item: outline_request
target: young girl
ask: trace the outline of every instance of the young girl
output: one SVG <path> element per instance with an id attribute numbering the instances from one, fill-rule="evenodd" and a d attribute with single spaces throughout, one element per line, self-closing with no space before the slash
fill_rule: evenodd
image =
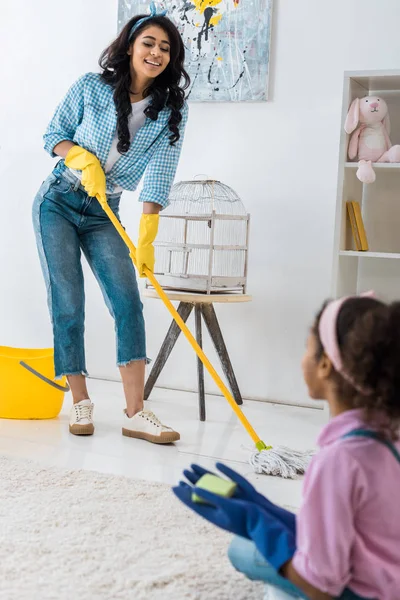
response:
<path id="1" fill-rule="evenodd" d="M 128 250 L 97 200 L 106 196 L 110 207 L 117 216 L 122 189 L 135 191 L 146 169 L 143 189 L 140 198 L 143 205 L 136 256 L 139 274 L 143 276 L 144 267 L 154 269 L 154 240 L 157 234 L 159 211 L 167 206 L 169 193 L 177 169 L 188 112 L 184 91 L 189 84 L 189 78 L 184 69 L 184 48 L 179 32 L 164 12 L 157 15 L 153 4 L 150 16 L 137 16 L 129 21 L 116 39 L 102 54 L 100 60 L 102 74 L 88 73 L 74 83 L 56 110 L 44 137 L 46 150 L 52 155 L 62 157 L 51 174 L 43 183 L 34 201 L 33 219 L 41 263 L 48 292 L 48 302 L 53 326 L 56 379 L 67 375 L 73 398 L 69 430 L 74 435 L 89 435 L 94 432 L 92 403 L 87 390 L 84 345 L 84 285 L 81 261 L 82 250 L 99 284 L 106 303 L 115 321 L 118 366 L 122 377 L 127 406 L 122 423 L 122 434 L 158 443 L 170 443 L 179 439 L 179 434 L 170 428 L 163 426 L 153 413 L 143 410 L 144 378 L 146 357 L 145 328 L 135 272 Z"/>
<path id="2" fill-rule="evenodd" d="M 319 436 L 320 451 L 313 459 L 305 476 L 303 502 L 295 523 L 290 521 L 290 514 L 272 505 L 241 477 L 222 466 L 222 470 L 239 484 L 235 499 L 223 499 L 195 488 L 196 492 L 214 506 L 191 503 L 185 485 L 175 489 L 178 496 L 200 514 L 220 526 L 241 535 L 232 542 L 229 553 L 232 564 L 251 579 L 264 581 L 270 586 L 271 594 L 268 598 L 307 598 L 311 600 L 398 600 L 400 596 L 400 447 L 398 439 L 400 420 L 400 302 L 387 305 L 368 295 L 337 300 L 326 304 L 318 315 L 310 333 L 303 362 L 304 377 L 311 398 L 327 400 L 332 417 Z M 202 473 L 194 465 L 194 470 L 185 472 L 190 481 L 195 484 Z"/>

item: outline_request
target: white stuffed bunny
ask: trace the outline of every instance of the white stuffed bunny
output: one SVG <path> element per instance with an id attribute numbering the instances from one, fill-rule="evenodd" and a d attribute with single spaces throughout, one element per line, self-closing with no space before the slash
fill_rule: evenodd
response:
<path id="1" fill-rule="evenodd" d="M 358 179 L 364 183 L 373 183 L 375 179 L 375 173 L 372 167 L 372 162 L 386 162 L 395 163 L 400 162 L 400 145 L 392 146 L 389 136 L 390 132 L 390 124 L 387 104 L 382 98 L 375 96 L 368 96 L 361 99 L 357 98 L 353 101 L 348 112 L 344 127 L 345 131 L 352 135 L 349 142 L 348 153 L 350 161 L 358 157 L 359 163 L 357 174 Z"/>

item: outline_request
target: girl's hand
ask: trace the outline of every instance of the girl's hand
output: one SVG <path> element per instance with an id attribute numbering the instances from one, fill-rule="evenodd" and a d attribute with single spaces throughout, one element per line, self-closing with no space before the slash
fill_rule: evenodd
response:
<path id="1" fill-rule="evenodd" d="M 250 482 L 238 473 L 223 463 L 217 462 L 216 467 L 220 472 L 237 485 L 236 491 L 234 495 L 235 498 L 251 502 L 262 507 L 292 531 L 294 536 L 296 532 L 296 518 L 294 514 L 272 503 L 264 496 L 258 492 Z M 190 469 L 184 470 L 185 477 L 195 486 L 198 481 L 203 475 L 209 473 L 199 465 L 192 464 Z"/>

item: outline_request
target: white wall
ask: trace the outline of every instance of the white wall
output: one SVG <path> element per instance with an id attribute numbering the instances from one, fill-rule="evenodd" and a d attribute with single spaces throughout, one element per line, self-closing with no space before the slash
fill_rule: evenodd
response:
<path id="1" fill-rule="evenodd" d="M 399 67 L 400 45 L 399 29 L 400 3 L 396 0 L 339 0 L 329 3 L 318 0 L 275 0 L 273 32 L 270 103 L 258 104 L 192 104 L 186 140 L 177 179 L 187 179 L 204 172 L 232 186 L 239 193 L 252 216 L 249 276 L 249 292 L 255 298 L 250 305 L 217 307 L 220 321 L 243 394 L 252 397 L 302 403 L 307 400 L 299 368 L 307 327 L 324 296 L 329 296 L 343 71 L 359 69 L 393 69 Z M 1 75 L 0 155 L 1 195 L 0 240 L 1 247 L 0 344 L 16 346 L 43 346 L 52 344 L 43 287 L 30 220 L 31 203 L 37 189 L 53 165 L 42 149 L 41 135 L 57 102 L 74 79 L 87 70 L 96 70 L 97 57 L 116 32 L 117 0 L 72 0 L 67 4 L 49 0 L 17 1 L 1 4 L 0 37 L 2 46 Z M 91 374 L 115 377 L 113 327 L 92 277 L 87 278 L 87 332 L 88 366 Z M 166 385 L 188 388 L 196 387 L 195 358 L 183 338 L 178 344 L 161 381 Z M 160 301 L 148 300 L 146 306 L 149 354 L 154 358 L 170 320 Z M 140 209 L 134 194 L 126 193 L 121 214 L 134 240 Z M 208 390 L 215 390 L 213 383 L 208 381 Z"/>

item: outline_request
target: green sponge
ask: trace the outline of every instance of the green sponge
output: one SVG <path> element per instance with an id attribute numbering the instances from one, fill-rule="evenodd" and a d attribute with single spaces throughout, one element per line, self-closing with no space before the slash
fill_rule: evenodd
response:
<path id="1" fill-rule="evenodd" d="M 238 485 L 233 482 L 219 477 L 211 474 L 205 474 L 197 481 L 196 487 L 206 490 L 210 492 L 227 498 L 232 497 Z M 208 502 L 198 496 L 194 491 L 192 494 L 192 501 L 196 503 L 201 503 L 208 504 Z"/>

